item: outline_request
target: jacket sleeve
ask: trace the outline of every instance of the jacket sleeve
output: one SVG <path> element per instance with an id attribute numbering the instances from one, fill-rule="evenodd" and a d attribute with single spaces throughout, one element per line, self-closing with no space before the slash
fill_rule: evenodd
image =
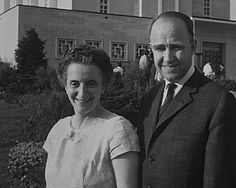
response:
<path id="1" fill-rule="evenodd" d="M 205 152 L 204 178 L 204 188 L 229 188 L 236 187 L 236 101 L 232 94 L 227 92 L 222 95 L 219 100 L 215 108 L 212 113 L 212 117 L 210 121 L 208 133 L 209 133 L 208 138 L 206 145 Z"/>

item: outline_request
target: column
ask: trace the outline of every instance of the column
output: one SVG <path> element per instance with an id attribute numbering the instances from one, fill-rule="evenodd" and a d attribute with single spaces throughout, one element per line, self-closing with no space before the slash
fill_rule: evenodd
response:
<path id="1" fill-rule="evenodd" d="M 23 0 L 16 0 L 16 5 L 19 4 L 23 4 Z"/>
<path id="2" fill-rule="evenodd" d="M 30 3 L 30 5 L 34 6 L 38 6 L 38 0 L 31 0 Z"/>
<path id="3" fill-rule="evenodd" d="M 162 13 L 163 9 L 163 0 L 158 0 L 158 15 Z"/>
<path id="4" fill-rule="evenodd" d="M 10 9 L 10 0 L 4 0 L 4 10 L 2 11 L 8 11 L 6 10 Z"/>
<path id="5" fill-rule="evenodd" d="M 48 6 L 53 8 L 57 8 L 57 0 L 49 0 L 49 2 Z"/>
<path id="6" fill-rule="evenodd" d="M 179 0 L 175 0 L 175 11 L 179 12 Z"/>
<path id="7" fill-rule="evenodd" d="M 139 17 L 142 17 L 142 10 L 143 4 L 143 0 L 139 0 Z"/>

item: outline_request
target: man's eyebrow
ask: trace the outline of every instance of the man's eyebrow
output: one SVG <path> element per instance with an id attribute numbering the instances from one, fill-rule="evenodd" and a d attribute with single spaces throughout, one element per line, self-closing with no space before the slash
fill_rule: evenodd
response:
<path id="1" fill-rule="evenodd" d="M 166 45 L 163 44 L 155 44 L 151 45 L 151 47 L 162 47 Z"/>

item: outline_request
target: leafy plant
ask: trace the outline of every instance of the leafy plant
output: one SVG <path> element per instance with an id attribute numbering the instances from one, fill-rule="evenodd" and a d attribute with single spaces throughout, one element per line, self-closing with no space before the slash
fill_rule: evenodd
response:
<path id="1" fill-rule="evenodd" d="M 18 181 L 21 187 L 29 187 L 33 188 L 40 187 L 45 187 L 44 174 L 44 168 L 46 161 L 46 153 L 42 147 L 43 146 L 43 142 L 36 142 L 32 141 L 30 142 L 26 142 L 18 143 L 17 145 L 10 149 L 9 155 L 9 159 L 8 170 L 11 177 L 13 179 Z"/>
<path id="2" fill-rule="evenodd" d="M 143 76 L 139 71 L 138 64 L 133 63 L 126 67 L 126 71 L 122 77 L 117 79 L 117 77 L 113 76 L 109 85 L 106 91 L 101 97 L 101 104 L 106 108 L 111 111 L 123 116 L 130 120 L 135 126 L 136 122 L 136 114 L 138 110 L 138 103 L 139 99 L 143 93 L 146 89 L 146 84 L 144 80 Z"/>
<path id="3" fill-rule="evenodd" d="M 25 74 L 23 73 L 28 73 L 32 74 L 33 73 L 40 67 L 46 67 L 47 63 L 46 55 L 44 51 L 44 48 L 45 42 L 40 39 L 34 28 L 30 28 L 29 30 L 26 30 L 26 34 L 23 37 L 18 43 L 18 47 L 15 51 L 15 59 L 17 63 L 17 69 L 20 73 Z"/>
<path id="4" fill-rule="evenodd" d="M 72 108 L 64 92 L 54 92 L 50 90 L 44 92 L 40 94 L 27 94 L 22 97 L 19 101 L 19 102 L 21 106 L 26 112 L 26 119 L 25 126 L 23 129 L 23 140 L 45 140 L 48 133 L 54 124 L 61 118 L 69 114 L 71 114 L 72 110 Z"/>
<path id="5" fill-rule="evenodd" d="M 218 83 L 222 85 L 227 89 L 231 91 L 236 91 L 236 81 L 234 80 L 228 80 L 222 79 L 224 80 L 217 80 Z"/>

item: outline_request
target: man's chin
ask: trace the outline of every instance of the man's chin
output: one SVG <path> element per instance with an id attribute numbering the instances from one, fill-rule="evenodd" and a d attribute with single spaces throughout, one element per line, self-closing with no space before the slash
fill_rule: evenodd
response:
<path id="1" fill-rule="evenodd" d="M 177 74 L 165 74 L 167 75 L 163 75 L 164 79 L 165 79 L 171 82 L 175 82 L 179 81 L 179 75 Z"/>

